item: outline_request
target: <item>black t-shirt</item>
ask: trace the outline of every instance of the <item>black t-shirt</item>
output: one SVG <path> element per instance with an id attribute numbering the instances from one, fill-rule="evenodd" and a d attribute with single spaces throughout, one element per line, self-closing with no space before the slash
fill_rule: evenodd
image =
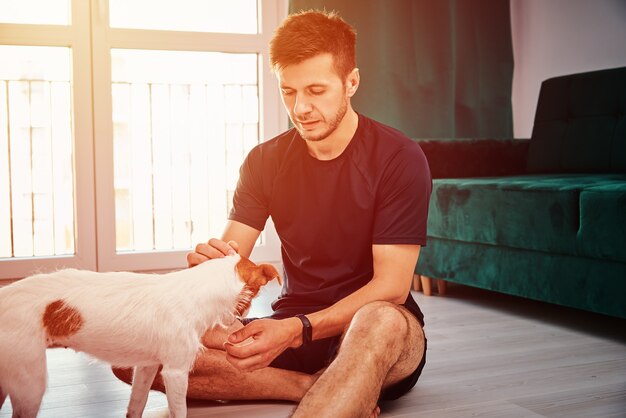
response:
<path id="1" fill-rule="evenodd" d="M 255 147 L 248 155 L 243 163 L 229 218 L 263 231 L 267 218 L 271 215 L 281 241 L 281 249 L 284 268 L 284 287 L 281 295 L 272 305 L 277 318 L 321 310 L 333 304 L 368 283 L 373 276 L 372 244 L 426 244 L 427 213 L 432 183 L 427 161 L 419 145 L 400 132 L 359 114 L 358 127 L 350 143 L 339 157 L 327 161 L 317 160 L 308 153 L 306 143 L 294 128 Z M 423 316 L 410 293 L 404 305 L 423 323 Z"/>

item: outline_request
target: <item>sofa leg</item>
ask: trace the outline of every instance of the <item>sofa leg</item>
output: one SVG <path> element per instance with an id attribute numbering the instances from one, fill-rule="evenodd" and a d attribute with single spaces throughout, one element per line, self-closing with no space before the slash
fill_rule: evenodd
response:
<path id="1" fill-rule="evenodd" d="M 442 279 L 438 279 L 437 282 L 438 294 L 442 296 L 445 295 L 446 291 L 446 281 Z"/>
<path id="2" fill-rule="evenodd" d="M 422 275 L 421 276 L 421 283 L 423 290 L 424 295 L 427 296 L 431 296 L 432 294 L 432 279 L 429 277 Z"/>
<path id="3" fill-rule="evenodd" d="M 433 292 L 433 280 L 437 286 L 437 292 L 440 296 L 444 296 L 446 293 L 446 281 L 441 279 L 434 279 L 430 278 L 430 277 L 417 274 L 413 274 L 413 290 L 418 292 L 423 289 L 424 291 L 424 296 L 432 296 Z"/>
<path id="4" fill-rule="evenodd" d="M 412 287 L 414 291 L 420 291 L 421 289 L 421 279 L 419 274 L 414 274 L 413 276 L 413 280 Z"/>
<path id="5" fill-rule="evenodd" d="M 438 294 L 442 296 L 446 294 L 446 281 L 441 279 L 434 279 L 424 275 L 414 274 L 412 286 L 413 290 L 418 291 L 422 290 L 425 296 L 432 296 L 432 284 L 434 280 L 437 286 L 437 290 Z"/>

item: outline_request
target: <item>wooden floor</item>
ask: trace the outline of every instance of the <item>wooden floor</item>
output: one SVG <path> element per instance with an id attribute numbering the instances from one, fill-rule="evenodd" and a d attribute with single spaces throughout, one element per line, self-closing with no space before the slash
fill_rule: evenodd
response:
<path id="1" fill-rule="evenodd" d="M 382 405 L 382 417 L 469 417 L 474 416 L 499 418 L 534 417 L 560 417 L 575 418 L 626 417 L 626 321 L 488 292 L 461 286 L 450 286 L 446 296 L 424 297 L 421 293 L 415 294 L 426 316 L 426 330 L 429 341 L 428 360 L 422 377 L 415 388 L 400 400 Z M 91 361 L 85 356 L 69 350 L 48 350 L 49 368 L 49 385 L 39 417 L 123 417 L 130 392 L 129 387 L 115 379 L 106 365 Z M 257 417 L 274 418 L 287 417 L 293 408 L 293 404 L 276 402 L 230 403 L 190 403 L 189 417 Z M 164 394 L 152 392 L 144 417 L 167 417 Z M 269 289 L 255 305 L 253 314 L 261 314 L 265 308 L 260 307 L 277 289 Z M 10 417 L 11 409 L 7 399 L 0 417 Z"/>

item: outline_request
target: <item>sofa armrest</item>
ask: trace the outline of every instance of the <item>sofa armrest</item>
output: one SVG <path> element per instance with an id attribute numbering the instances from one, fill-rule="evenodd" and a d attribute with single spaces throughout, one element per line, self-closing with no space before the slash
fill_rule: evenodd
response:
<path id="1" fill-rule="evenodd" d="M 433 178 L 454 178 L 517 175 L 525 173 L 530 139 L 416 139 L 415 141 L 420 145 L 427 158 Z"/>

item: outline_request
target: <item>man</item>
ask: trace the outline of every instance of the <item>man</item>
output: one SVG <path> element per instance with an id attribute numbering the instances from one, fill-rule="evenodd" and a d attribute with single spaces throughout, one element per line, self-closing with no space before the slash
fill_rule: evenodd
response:
<path id="1" fill-rule="evenodd" d="M 248 257 L 267 219 L 271 215 L 280 238 L 285 282 L 282 294 L 272 305 L 274 312 L 270 318 L 244 319 L 225 334 L 207 333 L 203 341 L 209 349 L 199 356 L 189 382 L 188 397 L 207 399 L 281 399 L 299 401 L 294 417 L 378 416 L 378 399 L 395 399 L 412 388 L 424 367 L 426 342 L 423 330 L 423 317 L 410 292 L 413 272 L 426 236 L 426 222 L 431 180 L 427 162 L 419 146 L 398 131 L 355 113 L 350 102 L 361 81 L 355 60 L 356 32 L 336 14 L 311 11 L 289 16 L 275 33 L 270 46 L 270 61 L 277 77 L 283 101 L 295 128 L 254 148 L 243 162 L 229 220 L 222 237 L 197 246 L 188 256 L 189 267 L 236 251 Z M 253 343 L 239 345 L 251 336 Z"/>

